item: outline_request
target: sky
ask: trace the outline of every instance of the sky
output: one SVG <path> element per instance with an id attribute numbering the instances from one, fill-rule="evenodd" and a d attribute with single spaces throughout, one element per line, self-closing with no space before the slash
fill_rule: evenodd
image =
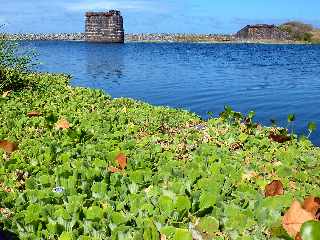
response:
<path id="1" fill-rule="evenodd" d="M 5 25 L 4 31 L 14 33 L 84 32 L 84 13 L 87 11 L 103 11 L 111 9 L 119 9 L 124 17 L 124 25 L 126 33 L 234 33 L 246 25 L 259 23 L 278 24 L 288 21 L 297 20 L 306 22 L 314 25 L 320 28 L 320 17 L 319 13 L 320 5 L 320 0 L 159 0 L 157 1 L 149 0 L 34 0 L 0 0 L 0 25 Z"/>

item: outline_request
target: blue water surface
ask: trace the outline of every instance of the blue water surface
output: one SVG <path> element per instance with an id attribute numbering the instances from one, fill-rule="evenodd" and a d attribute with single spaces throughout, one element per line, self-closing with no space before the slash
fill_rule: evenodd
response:
<path id="1" fill-rule="evenodd" d="M 270 119 L 277 119 L 280 126 L 287 126 L 287 115 L 293 112 L 296 116 L 295 132 L 299 134 L 307 134 L 307 122 L 316 121 L 320 126 L 320 45 L 275 45 L 253 44 L 206 44 L 184 43 L 141 43 L 109 44 L 76 42 L 50 41 L 21 42 L 23 46 L 33 48 L 39 53 L 39 59 L 42 63 L 38 69 L 42 71 L 70 73 L 73 77 L 72 84 L 76 86 L 82 86 L 103 89 L 113 97 L 128 97 L 145 101 L 155 105 L 163 105 L 190 110 L 207 119 L 207 112 L 211 111 L 216 115 L 223 110 L 224 105 L 230 105 L 234 110 L 246 113 L 251 110 L 256 111 L 257 115 L 256 120 L 265 125 L 270 125 Z M 313 142 L 320 146 L 320 130 L 312 136 Z"/>

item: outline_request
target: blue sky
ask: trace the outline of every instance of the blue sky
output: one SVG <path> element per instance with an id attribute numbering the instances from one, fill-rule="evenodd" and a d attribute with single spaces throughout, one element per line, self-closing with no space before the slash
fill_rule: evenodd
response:
<path id="1" fill-rule="evenodd" d="M 258 23 L 272 23 L 276 24 L 291 20 L 301 20 L 315 25 L 320 27 L 320 17 L 319 13 L 320 5 L 320 0 L 163 0 L 159 1 L 145 0 L 30 0 L 0 0 L 0 24 L 6 24 L 5 30 L 8 32 L 82 32 L 84 28 L 84 13 L 87 11 L 114 9 L 120 9 L 125 19 L 125 30 L 129 33 L 139 33 L 143 32 L 148 33 L 167 33 L 171 32 L 184 33 L 232 33 L 238 31 L 243 25 Z"/>

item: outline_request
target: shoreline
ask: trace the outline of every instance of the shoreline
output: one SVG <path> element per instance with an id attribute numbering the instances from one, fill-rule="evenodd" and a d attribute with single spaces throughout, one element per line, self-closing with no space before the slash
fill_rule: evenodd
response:
<path id="1" fill-rule="evenodd" d="M 219 44 L 283 44 L 317 44 L 315 43 L 303 42 L 299 41 L 289 40 L 285 41 L 260 39 L 256 40 L 250 39 L 237 39 L 234 35 L 220 34 L 170 34 L 163 33 L 159 34 L 125 34 L 125 43 L 189 43 Z M 85 41 L 85 33 L 44 33 L 35 34 L 31 33 L 17 34 L 12 34 L 0 33 L 4 39 L 8 40 L 17 41 L 70 41 L 81 42 Z"/>

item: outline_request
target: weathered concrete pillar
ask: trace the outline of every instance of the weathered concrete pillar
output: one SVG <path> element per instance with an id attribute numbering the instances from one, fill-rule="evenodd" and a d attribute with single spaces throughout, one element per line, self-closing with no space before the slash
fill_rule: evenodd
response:
<path id="1" fill-rule="evenodd" d="M 120 11 L 112 10 L 108 12 L 86 12 L 85 29 L 85 37 L 86 41 L 95 42 L 124 43 L 124 35 L 123 20 Z"/>

